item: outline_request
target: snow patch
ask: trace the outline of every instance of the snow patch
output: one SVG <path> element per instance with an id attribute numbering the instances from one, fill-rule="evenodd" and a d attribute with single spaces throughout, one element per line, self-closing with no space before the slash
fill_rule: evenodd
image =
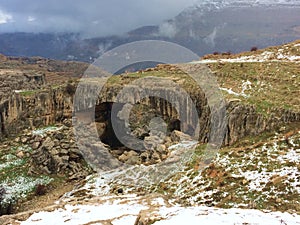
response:
<path id="1" fill-rule="evenodd" d="M 237 96 L 241 96 L 245 98 L 249 98 L 250 96 L 245 93 L 246 92 L 244 91 L 251 90 L 251 84 L 252 84 L 251 82 L 247 80 L 248 81 L 243 81 L 242 86 L 242 91 L 239 93 L 233 91 L 231 87 L 230 89 L 227 88 L 221 88 L 221 87 L 218 89 L 225 91 L 229 94 Z"/>
<path id="2" fill-rule="evenodd" d="M 1 181 L 1 186 L 4 188 L 5 192 L 4 197 L 2 201 L 2 203 L 10 203 L 15 201 L 15 199 L 21 199 L 26 197 L 28 192 L 32 191 L 35 187 L 36 185 L 41 184 L 49 184 L 52 180 L 52 178 L 45 177 L 35 178 L 33 178 L 20 176 L 14 179 L 8 179 L 2 182 Z"/>
<path id="3" fill-rule="evenodd" d="M 62 127 L 64 126 L 58 127 L 50 126 L 52 127 L 48 127 L 40 129 L 39 129 L 32 131 L 33 136 L 34 135 L 37 135 L 42 136 L 46 134 L 44 133 L 58 131 L 64 128 Z"/>
<path id="4" fill-rule="evenodd" d="M 222 224 L 226 225 L 230 224 L 269 225 L 278 225 L 287 224 L 291 225 L 295 224 L 300 224 L 300 216 L 295 214 L 284 213 L 278 212 L 263 212 L 258 210 L 242 209 L 221 209 L 205 207 L 179 208 L 174 207 L 172 208 L 164 208 L 158 213 L 165 219 L 155 222 L 154 225 L 180 225 L 188 223 L 191 224 L 202 224 L 209 225 Z"/>
<path id="5" fill-rule="evenodd" d="M 133 198 L 129 196 L 122 196 L 122 199 L 120 199 L 115 196 L 110 197 L 116 199 L 99 199 L 99 201 L 92 204 L 70 205 L 71 204 L 66 205 L 62 208 L 57 209 L 51 212 L 47 212 L 43 211 L 36 213 L 31 216 L 25 221 L 20 223 L 23 225 L 44 225 L 53 224 L 53 220 L 55 217 L 55 224 L 74 225 L 91 223 L 93 221 L 99 221 L 98 224 L 102 224 L 101 221 L 109 220 L 113 220 L 113 225 L 124 224 L 134 224 L 135 221 L 140 211 L 143 210 L 148 209 L 148 207 L 138 202 L 138 198 Z"/>

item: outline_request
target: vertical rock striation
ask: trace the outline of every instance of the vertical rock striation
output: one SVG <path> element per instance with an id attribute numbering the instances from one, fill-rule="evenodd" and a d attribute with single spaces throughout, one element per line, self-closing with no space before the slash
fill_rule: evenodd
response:
<path id="1" fill-rule="evenodd" d="M 25 128 L 32 128 L 42 126 L 46 126 L 60 122 L 67 118 L 72 118 L 73 104 L 73 94 L 67 92 L 65 87 L 55 88 L 33 92 L 30 96 L 25 96 L 20 93 L 14 93 L 5 100 L 0 103 L 0 137 L 2 138 L 8 135 L 16 134 Z M 131 105 L 142 103 L 156 108 L 160 113 L 162 117 L 174 119 L 187 118 L 195 118 L 194 112 L 190 108 L 195 104 L 198 114 L 200 131 L 199 132 L 199 140 L 203 142 L 207 141 L 210 134 L 210 109 L 207 104 L 207 101 L 203 93 L 190 93 L 193 103 L 179 95 L 173 94 L 172 89 L 167 87 L 156 97 L 150 96 L 143 98 L 134 86 L 133 89 L 129 89 L 123 93 L 123 98 L 130 102 Z M 250 135 L 256 135 L 264 131 L 271 130 L 286 123 L 300 121 L 300 113 L 281 109 L 274 109 L 268 115 L 264 115 L 257 112 L 255 106 L 247 105 L 240 102 L 232 101 L 228 101 L 226 106 L 227 114 L 227 124 L 226 133 L 224 139 L 224 144 L 228 145 L 232 144 L 241 138 Z M 93 109 L 93 101 L 96 101 L 96 105 L 103 103 L 123 102 L 118 97 L 121 87 L 117 85 L 113 85 L 106 87 L 98 99 L 92 99 L 99 89 L 88 86 L 80 88 L 80 96 L 84 96 L 84 98 L 76 100 L 77 102 L 75 109 L 78 113 L 82 110 Z M 157 87 L 147 86 L 144 91 L 154 92 L 158 92 Z M 192 129 L 196 127 L 195 121 L 187 121 L 193 126 Z M 179 102 L 178 107 L 174 107 L 170 102 Z M 182 127 L 188 128 L 186 124 L 182 124 Z M 178 110 L 183 114 L 179 115 Z"/>

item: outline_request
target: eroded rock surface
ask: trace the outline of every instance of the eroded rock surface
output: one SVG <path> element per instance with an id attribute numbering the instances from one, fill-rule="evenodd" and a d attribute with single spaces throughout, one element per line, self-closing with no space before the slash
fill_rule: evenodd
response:
<path id="1" fill-rule="evenodd" d="M 90 172 L 86 165 L 83 157 L 76 144 L 76 140 L 74 136 L 73 129 L 64 125 L 56 127 L 49 127 L 42 129 L 36 130 L 28 133 L 15 139 L 16 144 L 21 143 L 31 147 L 32 151 L 29 152 L 30 164 L 29 174 L 44 174 L 48 175 L 55 174 L 59 174 L 67 176 L 69 180 L 76 179 L 82 179 L 86 177 Z M 17 153 L 21 156 L 22 152 Z"/>

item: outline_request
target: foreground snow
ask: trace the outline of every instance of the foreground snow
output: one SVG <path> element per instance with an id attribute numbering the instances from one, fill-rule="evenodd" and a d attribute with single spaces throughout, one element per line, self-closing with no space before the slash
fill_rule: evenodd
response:
<path id="1" fill-rule="evenodd" d="M 205 207 L 197 207 L 195 208 L 178 208 L 162 209 L 160 212 L 166 219 L 153 223 L 156 225 L 180 225 L 185 224 L 188 220 L 189 224 L 201 224 L 209 225 L 222 224 L 261 224 L 265 225 L 288 224 L 300 224 L 300 216 L 277 212 L 264 212 L 256 210 L 242 209 L 221 209 Z"/>
<path id="2" fill-rule="evenodd" d="M 89 204 L 73 205 L 69 204 L 61 208 L 59 208 L 51 212 L 46 212 L 44 211 L 33 214 L 29 219 L 21 223 L 23 225 L 29 225 L 33 224 L 42 225 L 46 225 L 53 224 L 55 217 L 55 224 L 59 224 L 74 225 L 90 223 L 92 222 L 98 224 L 104 224 L 109 221 L 113 221 L 113 224 L 134 224 L 135 221 L 140 211 L 148 208 L 142 204 L 139 204 L 136 197 L 132 196 L 128 196 L 124 198 L 111 197 L 113 198 L 113 200 L 108 197 L 107 196 L 105 202 Z"/>
<path id="3" fill-rule="evenodd" d="M 131 195 L 119 197 L 114 196 L 91 200 L 95 203 L 69 204 L 50 212 L 43 211 L 34 214 L 24 222 L 18 222 L 22 225 L 42 225 L 55 224 L 75 225 L 84 224 L 97 224 L 130 225 L 134 225 L 136 221 L 148 222 L 157 225 L 179 225 L 186 224 L 187 220 L 191 224 L 250 224 L 276 225 L 289 224 L 300 224 L 300 215 L 277 212 L 265 212 L 257 210 L 243 209 L 221 209 L 203 206 L 186 208 L 175 206 L 170 206 L 162 197 L 138 197 Z"/>

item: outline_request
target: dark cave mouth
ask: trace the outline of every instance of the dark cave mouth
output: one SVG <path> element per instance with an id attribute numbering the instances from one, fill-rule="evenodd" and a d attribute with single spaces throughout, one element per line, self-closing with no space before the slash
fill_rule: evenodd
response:
<path id="1" fill-rule="evenodd" d="M 145 118 L 141 119 L 136 116 L 133 110 L 132 116 L 133 120 L 131 121 L 133 124 L 130 123 L 130 129 L 131 135 L 135 138 L 142 141 L 148 145 L 144 149 L 138 150 L 133 150 L 133 148 L 126 147 L 119 139 L 114 131 L 111 119 L 112 117 L 111 113 L 112 105 L 119 103 L 105 102 L 107 103 L 102 103 L 95 108 L 95 120 L 97 128 L 99 139 L 105 144 L 109 146 L 109 151 L 115 158 L 124 163 L 132 165 L 141 165 L 139 164 L 149 165 L 156 164 L 163 161 L 168 157 L 169 153 L 168 147 L 172 142 L 171 135 L 174 130 L 180 130 L 181 123 L 178 119 L 174 119 L 166 118 L 165 121 L 167 121 L 167 131 L 164 138 L 159 137 L 152 134 L 150 134 L 150 130 L 146 127 L 150 124 L 144 123 L 150 119 L 147 116 L 157 116 L 155 111 L 150 111 Z M 125 126 L 125 121 L 120 120 L 119 122 Z M 124 104 L 120 104 L 116 107 L 122 108 Z"/>

